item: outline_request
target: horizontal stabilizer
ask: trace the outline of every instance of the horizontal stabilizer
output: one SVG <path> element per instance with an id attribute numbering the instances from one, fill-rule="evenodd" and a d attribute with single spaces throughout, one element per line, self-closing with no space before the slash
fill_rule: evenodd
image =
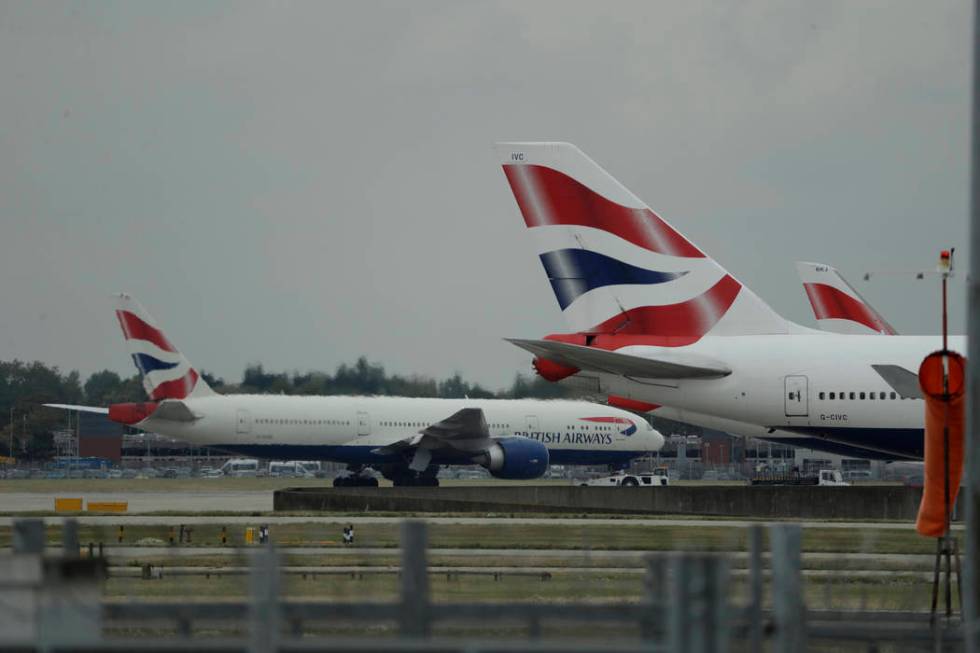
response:
<path id="1" fill-rule="evenodd" d="M 153 420 L 165 420 L 179 422 L 191 422 L 199 419 L 199 416 L 193 413 L 190 409 L 183 401 L 175 400 L 165 400 L 159 404 L 152 414 Z"/>
<path id="2" fill-rule="evenodd" d="M 44 406 L 54 408 L 73 411 L 103 414 L 107 415 L 110 409 L 102 407 L 82 406 L 78 405 L 58 404 L 48 403 L 50 404 L 43 404 Z"/>
<path id="3" fill-rule="evenodd" d="M 871 366 L 902 398 L 913 398 L 922 399 L 923 397 L 917 374 L 897 365 L 887 364 L 874 364 Z"/>
<path id="4" fill-rule="evenodd" d="M 535 355 L 556 363 L 581 370 L 652 379 L 705 379 L 726 377 L 732 370 L 720 363 L 707 358 L 686 353 L 663 352 L 657 354 L 656 358 L 649 358 L 549 340 L 505 339 Z"/>

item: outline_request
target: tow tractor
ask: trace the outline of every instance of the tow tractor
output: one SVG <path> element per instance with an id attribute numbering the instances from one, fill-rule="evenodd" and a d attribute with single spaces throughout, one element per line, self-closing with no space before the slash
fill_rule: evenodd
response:
<path id="1" fill-rule="evenodd" d="M 658 469 L 655 473 L 634 473 L 619 472 L 615 474 L 581 481 L 579 485 L 583 487 L 611 487 L 622 486 L 627 487 L 631 486 L 636 487 L 642 486 L 646 487 L 667 486 L 669 483 L 668 475 Z"/>

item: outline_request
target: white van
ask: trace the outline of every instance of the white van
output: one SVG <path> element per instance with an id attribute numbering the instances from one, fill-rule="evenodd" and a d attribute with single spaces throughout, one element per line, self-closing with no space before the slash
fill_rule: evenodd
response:
<path id="1" fill-rule="evenodd" d="M 290 477 L 299 478 L 312 477 L 319 468 L 319 463 L 315 463 L 304 461 L 289 461 L 285 462 L 279 461 L 273 461 L 269 463 L 268 473 L 270 477 Z"/>
<path id="2" fill-rule="evenodd" d="M 227 477 L 256 477 L 259 467 L 259 462 L 255 459 L 229 459 L 219 470 Z"/>

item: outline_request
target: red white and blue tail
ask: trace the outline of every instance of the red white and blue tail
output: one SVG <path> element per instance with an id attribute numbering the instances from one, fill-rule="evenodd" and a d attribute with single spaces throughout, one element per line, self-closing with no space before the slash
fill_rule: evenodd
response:
<path id="1" fill-rule="evenodd" d="M 834 267 L 825 264 L 806 262 L 797 262 L 796 267 L 820 329 L 832 333 L 878 335 L 897 335 L 896 331 L 843 277 Z"/>
<path id="2" fill-rule="evenodd" d="M 578 333 L 640 335 L 667 347 L 691 344 L 706 335 L 737 335 L 787 333 L 797 327 L 779 316 L 765 302 L 670 225 L 575 146 L 567 143 L 531 143 L 497 143 L 497 154 L 527 227 L 534 234 L 539 256 L 568 325 Z"/>
<path id="3" fill-rule="evenodd" d="M 213 395 L 213 391 L 201 377 L 199 373 L 165 336 L 152 317 L 135 299 L 124 293 L 116 295 L 116 314 L 126 340 L 128 350 L 141 375 L 144 387 L 150 399 L 157 401 L 165 399 L 181 399 Z"/>

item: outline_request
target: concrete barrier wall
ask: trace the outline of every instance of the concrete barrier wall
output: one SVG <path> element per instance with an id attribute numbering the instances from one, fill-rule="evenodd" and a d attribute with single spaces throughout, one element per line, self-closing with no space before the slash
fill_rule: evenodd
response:
<path id="1" fill-rule="evenodd" d="M 419 488 L 299 488 L 275 491 L 274 506 L 276 511 L 411 512 L 520 512 L 654 514 L 755 517 L 769 519 L 795 519 L 914 520 L 921 497 L 921 489 L 896 486 L 805 487 L 698 486 L 675 486 L 655 488 L 551 486 L 490 486 Z"/>

